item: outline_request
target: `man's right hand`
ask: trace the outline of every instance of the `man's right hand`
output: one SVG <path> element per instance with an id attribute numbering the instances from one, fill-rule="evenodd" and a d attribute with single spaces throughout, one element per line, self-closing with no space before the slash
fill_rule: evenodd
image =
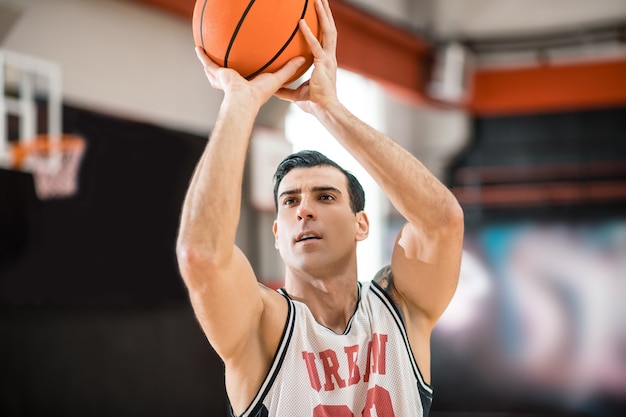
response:
<path id="1" fill-rule="evenodd" d="M 198 58 L 202 64 L 206 75 L 213 88 L 224 91 L 226 97 L 239 94 L 247 100 L 250 100 L 260 108 L 269 98 L 287 82 L 305 62 L 305 57 L 296 57 L 287 62 L 282 68 L 273 73 L 262 73 L 249 81 L 244 78 L 236 71 L 230 68 L 221 67 L 208 57 L 205 52 L 201 47 L 197 46 L 195 49 Z"/>

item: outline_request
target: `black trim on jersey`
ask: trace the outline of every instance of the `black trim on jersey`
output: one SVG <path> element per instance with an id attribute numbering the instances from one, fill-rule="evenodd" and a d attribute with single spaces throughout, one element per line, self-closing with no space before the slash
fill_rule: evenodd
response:
<path id="1" fill-rule="evenodd" d="M 263 401 L 273 385 L 281 368 L 293 334 L 295 326 L 295 308 L 291 299 L 283 293 L 279 291 L 285 298 L 288 304 L 288 312 L 286 322 L 275 354 L 267 374 L 262 383 L 257 393 L 251 402 L 241 415 L 241 417 L 246 416 L 254 417 L 263 415 L 262 412 L 264 408 Z M 231 417 L 235 417 L 232 407 L 229 403 L 229 408 Z"/>
<path id="2" fill-rule="evenodd" d="M 355 317 L 358 310 L 361 302 L 362 284 L 361 282 L 357 281 L 358 294 L 356 306 L 354 311 L 351 317 L 348 322 L 344 332 L 340 334 L 331 329 L 316 321 L 315 322 L 331 332 L 336 335 L 347 335 L 351 328 L 353 321 L 354 317 Z M 293 301 L 289 295 L 284 288 L 280 288 L 278 291 L 279 292 Z"/>
<path id="3" fill-rule="evenodd" d="M 390 311 L 390 312 L 402 334 L 407 352 L 410 358 L 415 376 L 419 383 L 418 388 L 426 394 L 432 399 L 433 388 L 425 382 L 418 365 L 415 359 L 411 348 L 402 314 L 389 294 L 377 283 L 373 279 L 369 287 L 374 291 L 372 291 L 383 303 Z"/>
<path id="4" fill-rule="evenodd" d="M 358 310 L 361 303 L 362 286 L 361 282 L 357 281 L 358 287 L 358 296 L 356 306 L 354 311 L 349 321 L 343 334 L 343 335 L 347 335 L 350 332 L 351 328 L 354 318 L 356 315 Z"/>
<path id="5" fill-rule="evenodd" d="M 418 383 L 417 384 L 424 416 L 428 416 L 431 408 L 433 396 L 433 390 L 431 386 L 425 382 L 418 365 L 414 357 L 407 334 L 403 316 L 396 304 L 389 294 L 376 282 L 372 280 L 370 285 L 370 289 L 381 301 L 389 310 L 402 335 L 409 358 L 412 365 L 414 374 Z"/>

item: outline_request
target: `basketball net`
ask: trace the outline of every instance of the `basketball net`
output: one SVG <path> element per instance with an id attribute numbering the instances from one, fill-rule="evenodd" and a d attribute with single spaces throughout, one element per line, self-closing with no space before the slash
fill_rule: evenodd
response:
<path id="1" fill-rule="evenodd" d="M 11 159 L 10 164 L 10 169 L 32 172 L 37 196 L 43 200 L 69 197 L 76 194 L 78 190 L 78 173 L 85 149 L 85 141 L 79 136 L 65 134 L 58 138 L 51 139 L 49 135 L 40 135 L 28 141 L 20 141 L 10 146 Z"/>
<path id="2" fill-rule="evenodd" d="M 62 133 L 62 103 L 61 70 L 57 64 L 38 58 L 0 48 L 0 167 L 32 173 L 37 194 L 40 199 L 64 198 L 75 194 L 78 189 L 78 174 L 85 148 L 85 141 L 79 137 Z M 8 116 L 17 118 L 17 137 L 8 138 Z M 46 124 L 42 126 L 38 123 L 38 100 L 46 105 Z"/>

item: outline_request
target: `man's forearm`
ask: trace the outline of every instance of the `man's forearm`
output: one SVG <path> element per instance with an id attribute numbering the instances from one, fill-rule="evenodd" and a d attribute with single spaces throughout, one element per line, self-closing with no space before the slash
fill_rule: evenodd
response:
<path id="1" fill-rule="evenodd" d="M 258 109 L 249 107 L 245 99 L 237 99 L 226 97 L 223 102 L 214 128 L 206 148 L 196 168 L 188 190 L 182 212 L 179 239 L 179 244 L 199 250 L 212 257 L 228 256 L 234 243 L 237 226 L 239 222 L 243 173 L 247 150 L 253 125 Z"/>
<path id="2" fill-rule="evenodd" d="M 390 138 L 358 119 L 338 102 L 315 114 L 319 120 L 340 143 L 351 153 L 379 184 L 394 206 L 410 223 L 423 227 L 440 227 L 459 211 L 458 203 L 449 190 L 416 158 Z"/>

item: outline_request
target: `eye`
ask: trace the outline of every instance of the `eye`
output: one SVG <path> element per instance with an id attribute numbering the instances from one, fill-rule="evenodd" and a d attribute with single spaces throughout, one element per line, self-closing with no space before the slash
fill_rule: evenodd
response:
<path id="1" fill-rule="evenodd" d="M 294 198 L 292 197 L 288 197 L 283 200 L 283 205 L 286 206 L 292 205 L 296 203 L 298 201 Z"/>
<path id="2" fill-rule="evenodd" d="M 327 194 L 323 194 L 319 196 L 320 200 L 329 201 L 331 201 L 335 199 L 333 195 Z"/>

